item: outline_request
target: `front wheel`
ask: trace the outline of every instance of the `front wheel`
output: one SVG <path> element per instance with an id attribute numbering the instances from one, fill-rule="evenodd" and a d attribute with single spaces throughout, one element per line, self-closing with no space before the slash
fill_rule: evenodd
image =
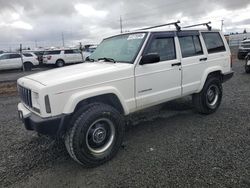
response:
<path id="1" fill-rule="evenodd" d="M 102 103 L 91 105 L 82 112 L 79 115 L 72 119 L 72 127 L 66 134 L 65 143 L 67 150 L 72 158 L 77 162 L 83 165 L 88 167 L 92 167 L 97 166 L 111 159 L 118 151 L 122 143 L 125 128 L 124 125 L 123 117 L 117 110 L 110 106 Z"/>
<path id="2" fill-rule="evenodd" d="M 222 97 L 222 87 L 221 80 L 217 77 L 215 77 L 209 76 L 201 92 L 193 95 L 193 103 L 197 111 L 203 114 L 210 114 L 215 112 L 219 107 L 221 103 Z"/>

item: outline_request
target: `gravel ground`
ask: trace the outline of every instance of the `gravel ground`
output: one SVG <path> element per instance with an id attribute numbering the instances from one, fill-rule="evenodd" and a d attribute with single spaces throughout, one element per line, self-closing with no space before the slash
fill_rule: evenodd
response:
<path id="1" fill-rule="evenodd" d="M 26 131 L 18 119 L 16 111 L 17 97 L 0 96 L 0 132 L 1 136 L 0 149 L 0 187 L 108 187 L 250 187 L 250 115 L 249 111 L 250 97 L 250 75 L 244 74 L 243 62 L 237 62 L 233 65 L 235 76 L 228 82 L 224 84 L 224 96 L 220 109 L 214 114 L 206 116 L 195 113 L 189 97 L 164 104 L 132 116 L 133 124 L 128 127 L 123 146 L 116 157 L 109 162 L 97 168 L 87 169 L 80 166 L 70 159 L 62 143 L 56 142 L 46 137 L 38 137 L 35 133 Z"/>

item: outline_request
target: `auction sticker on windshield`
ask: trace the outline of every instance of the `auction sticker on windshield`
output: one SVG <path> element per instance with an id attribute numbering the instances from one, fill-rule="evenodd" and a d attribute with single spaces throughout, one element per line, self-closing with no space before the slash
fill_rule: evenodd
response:
<path id="1" fill-rule="evenodd" d="M 143 39 L 145 35 L 145 33 L 140 33 L 138 34 L 132 34 L 128 36 L 127 40 L 134 40 L 139 39 Z"/>

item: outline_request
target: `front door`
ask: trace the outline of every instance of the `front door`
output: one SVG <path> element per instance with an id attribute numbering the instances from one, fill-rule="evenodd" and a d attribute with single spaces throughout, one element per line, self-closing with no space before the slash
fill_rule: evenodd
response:
<path id="1" fill-rule="evenodd" d="M 170 32 L 166 33 L 158 33 L 152 34 L 144 51 L 143 54 L 144 55 L 152 53 L 157 53 L 160 57 L 160 62 L 151 64 L 140 65 L 140 64 L 137 65 L 135 71 L 136 97 L 137 107 L 138 109 L 147 107 L 155 105 L 172 99 L 181 97 L 181 63 L 179 55 L 175 52 L 177 51 L 176 46 L 177 39 L 175 36 L 174 32 Z"/>

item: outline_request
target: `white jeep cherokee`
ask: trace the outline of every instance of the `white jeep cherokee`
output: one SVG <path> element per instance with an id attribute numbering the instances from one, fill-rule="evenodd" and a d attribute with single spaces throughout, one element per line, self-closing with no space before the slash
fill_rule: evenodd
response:
<path id="1" fill-rule="evenodd" d="M 96 50 L 88 59 L 86 63 L 26 76 L 18 80 L 18 88 L 22 103 L 18 104 L 19 115 L 25 124 L 26 129 L 39 132 L 37 133 L 63 136 L 67 150 L 73 159 L 84 166 L 94 166 L 99 165 L 109 160 L 116 154 L 122 143 L 124 132 L 124 117 L 134 112 L 162 103 L 188 95 L 192 95 L 194 105 L 199 113 L 210 114 L 216 111 L 220 105 L 222 98 L 222 83 L 231 78 L 233 74 L 231 67 L 231 53 L 223 34 L 217 30 L 174 30 L 172 31 L 139 31 L 117 35 L 103 40 Z"/>

